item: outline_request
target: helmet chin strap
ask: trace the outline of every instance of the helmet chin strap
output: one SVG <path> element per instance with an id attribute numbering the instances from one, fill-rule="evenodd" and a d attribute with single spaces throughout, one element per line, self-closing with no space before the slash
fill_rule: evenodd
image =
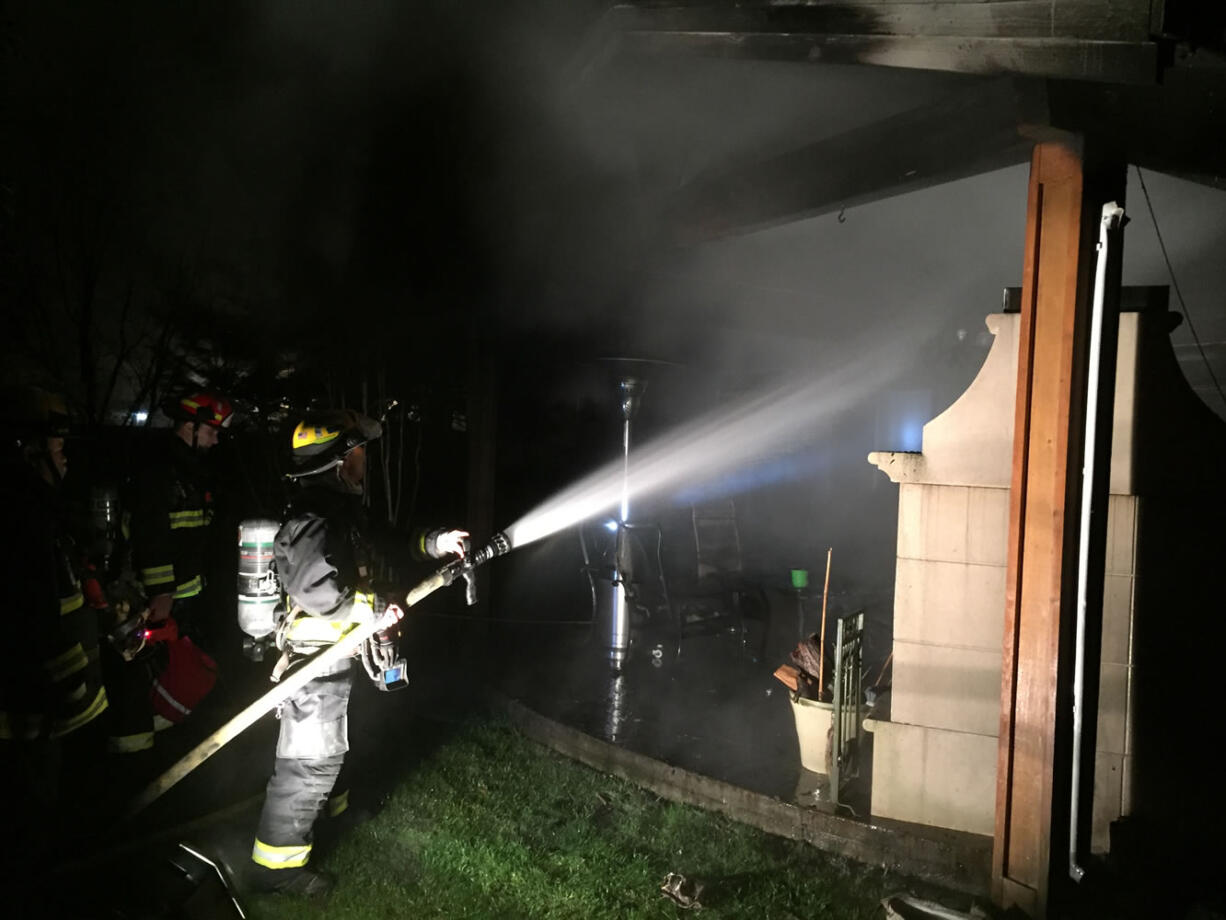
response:
<path id="1" fill-rule="evenodd" d="M 343 458 L 334 458 L 317 467 L 306 470 L 285 473 L 286 478 L 293 480 L 298 480 L 322 474 L 330 470 L 339 468 L 343 462 Z"/>
<path id="2" fill-rule="evenodd" d="M 341 465 L 339 461 L 308 471 L 287 473 L 286 477 L 295 481 L 305 481 L 304 485 L 316 485 L 348 495 L 363 495 L 363 488 L 361 484 L 355 484 L 345 478 L 341 473 Z M 328 475 L 331 470 L 333 475 Z"/>

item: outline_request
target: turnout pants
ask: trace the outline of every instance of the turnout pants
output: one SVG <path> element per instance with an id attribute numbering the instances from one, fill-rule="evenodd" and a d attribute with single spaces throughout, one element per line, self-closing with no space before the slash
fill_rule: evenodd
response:
<path id="1" fill-rule="evenodd" d="M 168 666 L 168 654 L 166 646 L 160 642 L 148 647 L 133 660 L 127 661 L 106 642 L 102 642 L 102 659 L 104 678 L 110 700 L 110 732 L 107 749 L 113 754 L 135 755 L 153 749 L 155 734 L 176 724 L 156 714 L 150 699 L 159 678 Z M 202 608 L 200 594 L 193 597 L 174 601 L 171 614 L 181 635 L 197 634 Z"/>
<path id="2" fill-rule="evenodd" d="M 150 650 L 135 660 L 127 661 L 106 642 L 101 647 L 103 674 L 110 702 L 109 713 L 109 734 L 107 746 L 110 753 L 130 755 L 152 750 L 154 746 L 154 716 L 149 697 L 158 650 Z"/>
<path id="3" fill-rule="evenodd" d="M 352 659 L 344 659 L 329 673 L 315 677 L 283 704 L 279 712 L 280 730 L 273 775 L 269 782 L 252 854 L 253 861 L 268 870 L 298 869 L 310 859 L 313 838 L 312 829 L 334 789 L 348 748 L 347 709 L 353 680 Z"/>

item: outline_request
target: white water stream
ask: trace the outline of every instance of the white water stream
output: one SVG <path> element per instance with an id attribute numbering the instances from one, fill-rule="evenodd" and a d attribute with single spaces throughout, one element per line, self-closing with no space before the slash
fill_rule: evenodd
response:
<path id="1" fill-rule="evenodd" d="M 904 352 L 898 345 L 872 350 L 838 369 L 813 378 L 783 384 L 708 415 L 646 443 L 631 452 L 627 471 L 619 457 L 551 498 L 506 529 L 512 549 L 521 547 L 616 507 L 624 501 L 633 502 L 643 497 L 722 475 L 810 438 L 816 426 L 883 387 L 899 371 Z"/>

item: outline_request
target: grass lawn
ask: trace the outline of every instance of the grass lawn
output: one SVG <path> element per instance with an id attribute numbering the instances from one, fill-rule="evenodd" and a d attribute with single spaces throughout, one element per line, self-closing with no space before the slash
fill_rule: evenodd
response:
<path id="1" fill-rule="evenodd" d="M 801 843 L 774 837 L 697 808 L 671 803 L 622 780 L 598 773 L 535 744 L 499 720 L 473 720 L 463 724 L 395 789 L 385 808 L 320 859 L 319 866 L 340 876 L 336 890 L 323 902 L 281 897 L 252 898 L 247 906 L 254 920 L 347 920 L 413 917 L 470 918 L 612 918 L 643 917 L 774 918 L 803 920 L 882 917 L 881 897 L 911 888 L 906 878 L 829 855 Z M 703 883 L 699 912 L 684 910 L 659 890 L 670 871 Z"/>

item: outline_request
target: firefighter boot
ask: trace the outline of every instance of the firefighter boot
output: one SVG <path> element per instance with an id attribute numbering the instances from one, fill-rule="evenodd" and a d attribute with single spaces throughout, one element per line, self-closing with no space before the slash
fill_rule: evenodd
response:
<path id="1" fill-rule="evenodd" d="M 324 811 L 316 823 L 314 830 L 315 844 L 321 851 L 326 852 L 334 848 L 337 843 L 354 829 L 370 820 L 374 816 L 373 812 L 359 804 L 351 804 L 349 800 L 349 792 L 331 795 Z"/>
<path id="2" fill-rule="evenodd" d="M 307 866 L 277 870 L 264 870 L 255 876 L 253 886 L 256 891 L 263 893 L 282 894 L 305 898 L 320 898 L 328 895 L 335 886 L 335 877 L 328 873 L 316 870 Z"/>

